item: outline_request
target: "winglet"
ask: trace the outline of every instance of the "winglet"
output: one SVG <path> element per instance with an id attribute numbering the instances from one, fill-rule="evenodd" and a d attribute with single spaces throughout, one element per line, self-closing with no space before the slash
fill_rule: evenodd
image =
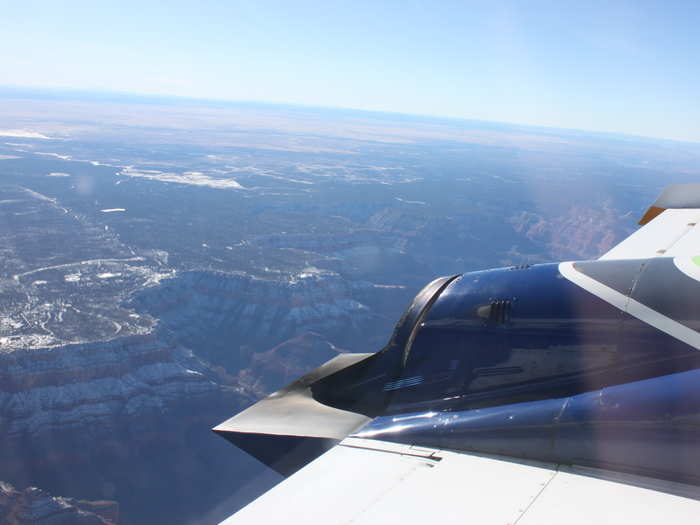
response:
<path id="1" fill-rule="evenodd" d="M 640 225 L 644 225 L 651 221 L 667 209 L 700 209 L 700 183 L 689 183 L 685 184 L 675 184 L 667 186 L 656 200 L 648 209 L 639 222 Z"/>

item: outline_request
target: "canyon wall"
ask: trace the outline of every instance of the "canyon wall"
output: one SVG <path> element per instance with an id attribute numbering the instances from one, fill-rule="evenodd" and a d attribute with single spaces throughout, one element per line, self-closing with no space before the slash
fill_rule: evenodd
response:
<path id="1" fill-rule="evenodd" d="M 236 374 L 252 365 L 256 352 L 263 352 L 287 340 L 308 332 L 315 332 L 333 344 L 351 351 L 372 352 L 383 347 L 401 313 L 401 308 L 407 305 L 415 292 L 404 286 L 383 286 L 364 281 L 349 281 L 335 273 L 317 271 L 275 280 L 265 280 L 242 274 L 193 271 L 179 273 L 175 278 L 164 280 L 156 287 L 150 287 L 135 295 L 131 305 L 136 311 L 158 319 L 162 329 L 166 329 L 182 344 L 193 350 L 195 354 Z M 313 353 L 306 357 L 299 355 L 301 365 L 311 369 L 321 363 Z"/>
<path id="2" fill-rule="evenodd" d="M 49 492 L 80 499 L 119 501 L 121 523 L 140 523 L 195 520 L 235 492 L 238 483 L 259 473 L 262 467 L 211 432 L 210 428 L 252 402 L 252 398 L 225 376 L 198 359 L 188 350 L 162 334 L 152 333 L 109 340 L 44 348 L 4 350 L 0 353 L 0 478 L 18 487 L 37 486 Z"/>
<path id="3" fill-rule="evenodd" d="M 118 504 L 112 501 L 89 501 L 55 496 L 35 487 L 28 487 L 23 490 L 18 490 L 8 483 L 0 482 L 0 517 L 5 525 L 30 525 L 34 524 L 51 525 L 116 525 L 119 520 L 119 509 Z"/>

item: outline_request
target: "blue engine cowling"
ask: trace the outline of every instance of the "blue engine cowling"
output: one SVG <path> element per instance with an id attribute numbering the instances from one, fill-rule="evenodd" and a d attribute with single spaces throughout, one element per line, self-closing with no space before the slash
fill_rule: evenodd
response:
<path id="1" fill-rule="evenodd" d="M 352 368 L 325 379 L 312 389 L 319 402 L 373 416 L 423 410 L 452 411 L 575 395 L 612 385 L 632 382 L 700 367 L 700 351 L 639 320 L 564 278 L 556 263 L 481 271 L 434 281 L 419 294 L 407 311 L 386 348 Z M 651 261 L 594 261 L 577 263 L 575 268 L 631 296 L 644 293 L 662 308 L 671 299 L 685 302 L 675 306 L 675 313 L 685 311 L 700 312 L 700 284 L 667 267 L 671 259 Z M 651 285 L 663 276 L 662 285 Z M 676 285 L 685 290 L 679 295 Z"/>

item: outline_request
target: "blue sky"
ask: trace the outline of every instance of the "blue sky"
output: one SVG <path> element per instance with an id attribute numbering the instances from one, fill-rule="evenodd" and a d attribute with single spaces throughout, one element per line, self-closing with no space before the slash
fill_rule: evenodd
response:
<path id="1" fill-rule="evenodd" d="M 254 100 L 380 110 L 627 133 L 700 142 L 700 1 L 506 1 L 502 2 L 438 1 L 238 1 L 220 2 L 171 0 L 166 2 L 48 1 L 0 1 L 0 85 L 68 87 L 239 100 Z"/>

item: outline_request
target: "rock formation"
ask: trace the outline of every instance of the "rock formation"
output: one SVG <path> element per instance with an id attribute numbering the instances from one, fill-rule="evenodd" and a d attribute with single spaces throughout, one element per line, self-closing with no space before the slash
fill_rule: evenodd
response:
<path id="1" fill-rule="evenodd" d="M 112 501 L 88 501 L 54 496 L 45 491 L 35 487 L 28 487 L 23 490 L 18 490 L 8 483 L 0 482 L 0 522 L 7 525 L 117 525 L 119 518 L 119 508 L 117 503 Z"/>

